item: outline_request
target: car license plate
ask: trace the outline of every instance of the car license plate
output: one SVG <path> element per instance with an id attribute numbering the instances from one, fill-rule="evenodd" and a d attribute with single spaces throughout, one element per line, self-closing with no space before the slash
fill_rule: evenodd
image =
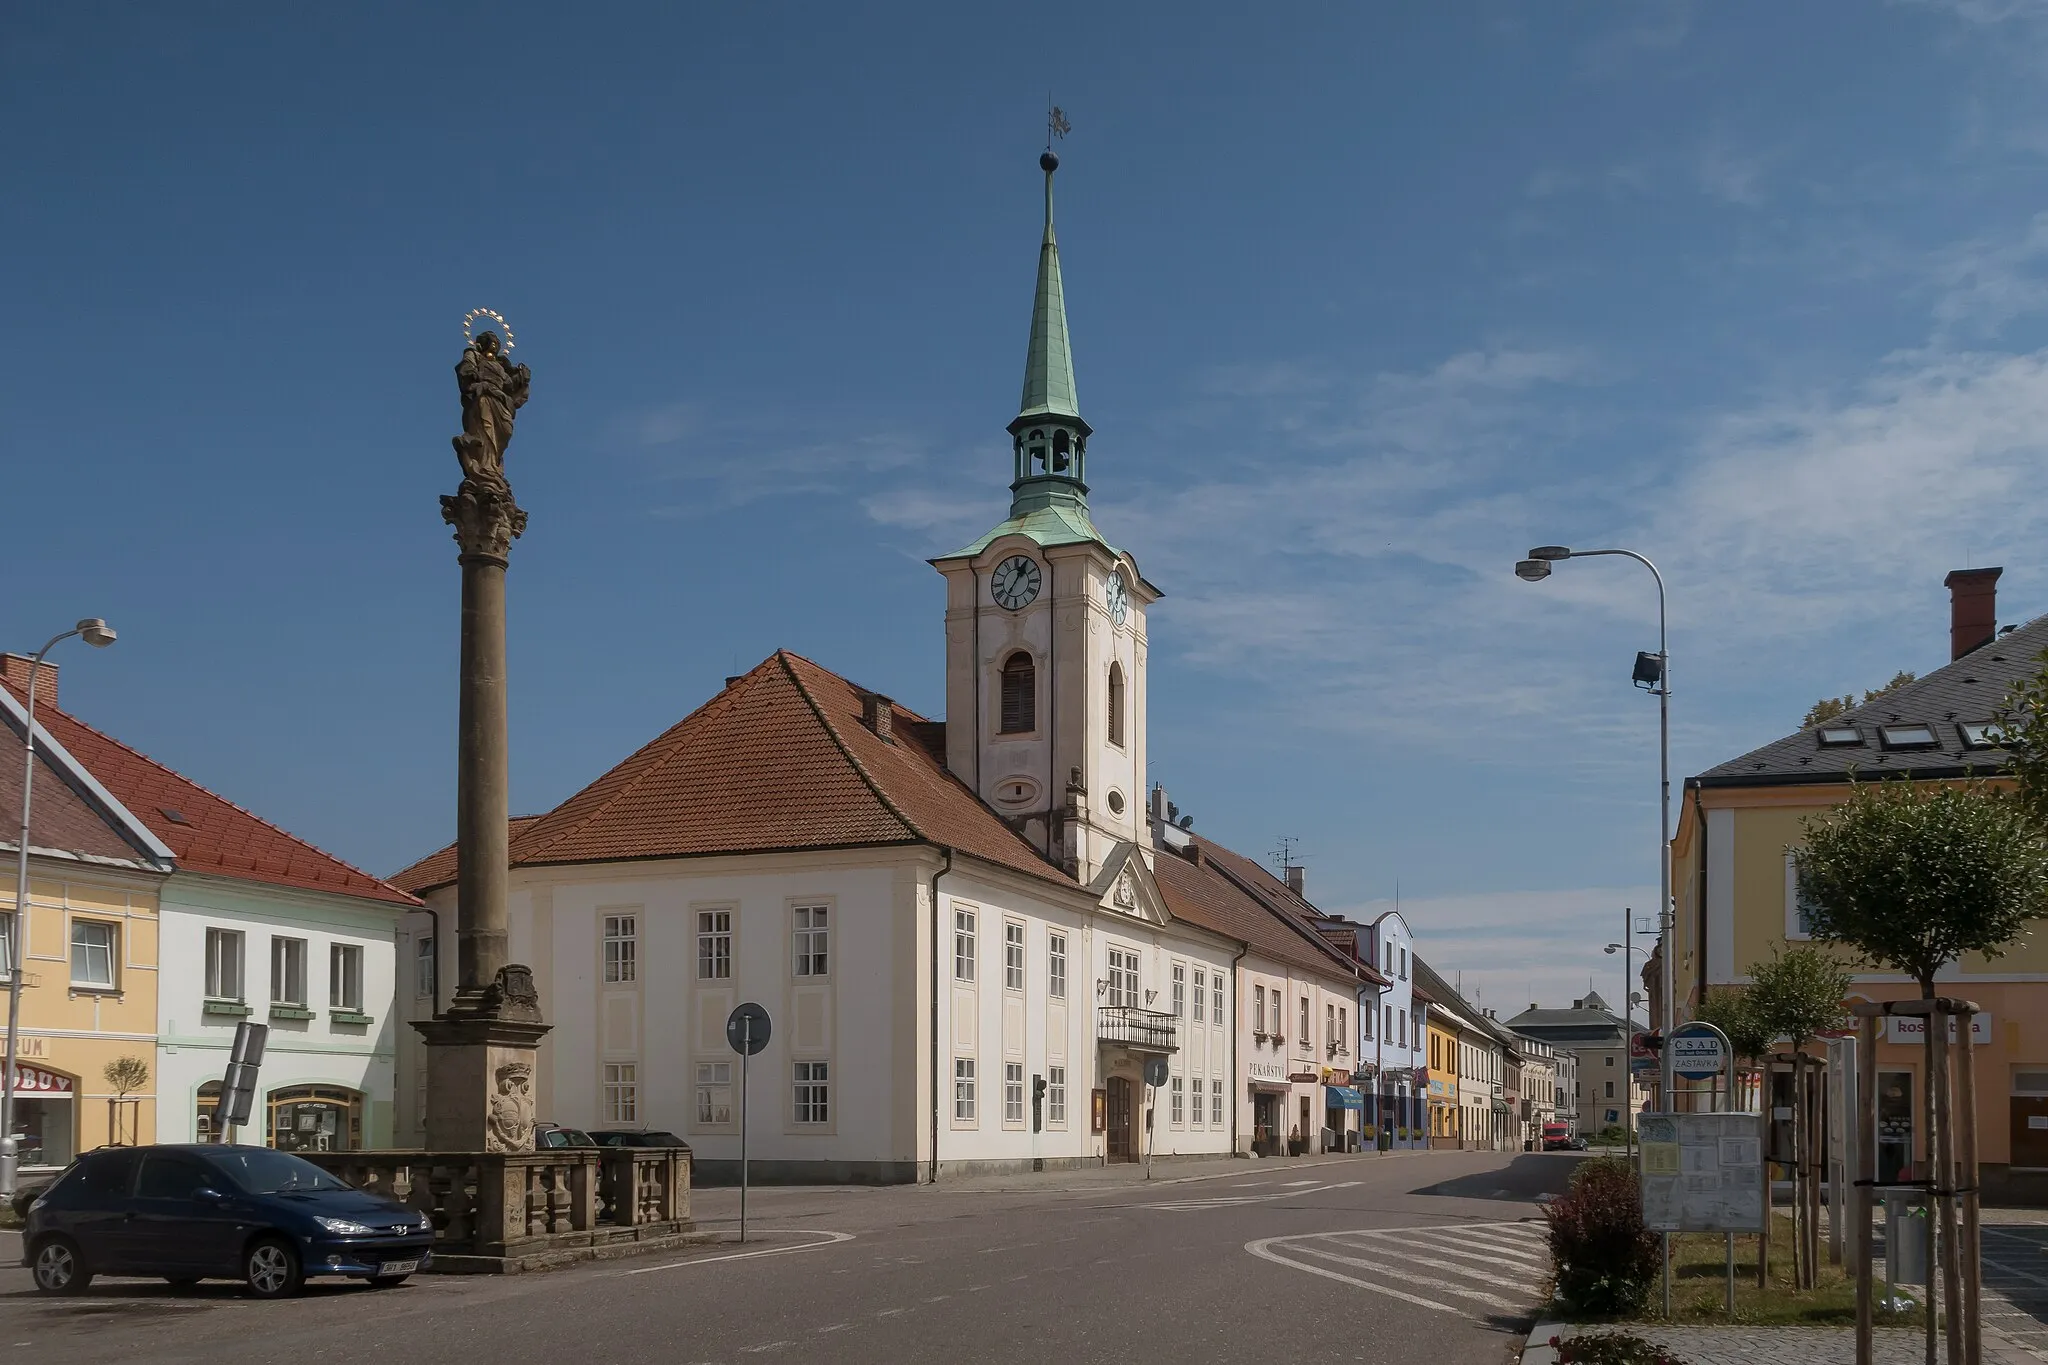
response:
<path id="1" fill-rule="evenodd" d="M 410 1274 L 417 1271 L 420 1263 L 418 1259 L 399 1261 L 387 1261 L 380 1264 L 379 1275 L 389 1275 Z"/>

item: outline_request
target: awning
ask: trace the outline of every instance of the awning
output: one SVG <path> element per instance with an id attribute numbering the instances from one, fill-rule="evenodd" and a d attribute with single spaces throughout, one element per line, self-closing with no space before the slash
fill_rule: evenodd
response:
<path id="1" fill-rule="evenodd" d="M 1252 1091 L 1284 1095 L 1292 1094 L 1293 1086 L 1283 1083 L 1252 1079 L 1247 1082 L 1248 1089 Z"/>
<path id="2" fill-rule="evenodd" d="M 1361 1110 L 1365 1107 L 1363 1094 L 1357 1089 L 1349 1087 L 1330 1086 L 1325 1088 L 1326 1107 Z"/>

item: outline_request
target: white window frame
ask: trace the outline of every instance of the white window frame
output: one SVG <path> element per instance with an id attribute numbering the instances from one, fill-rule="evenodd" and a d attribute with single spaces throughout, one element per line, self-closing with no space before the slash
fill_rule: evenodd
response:
<path id="1" fill-rule="evenodd" d="M 121 934 L 119 924 L 111 921 L 79 916 L 72 918 L 69 935 L 70 982 L 74 988 L 103 991 L 117 991 L 120 983 L 119 971 Z M 106 965 L 106 980 L 80 973 L 82 967 L 89 971 L 95 955 L 104 957 Z M 86 941 L 81 935 L 81 930 L 105 932 L 105 942 L 99 943 Z"/>
<path id="2" fill-rule="evenodd" d="M 1365 1006 L 1361 1011 L 1359 1018 L 1361 1034 L 1361 1042 L 1371 1041 L 1373 1037 L 1373 1032 L 1377 1025 L 1377 1011 L 1370 1006 Z"/>
<path id="3" fill-rule="evenodd" d="M 307 1007 L 307 969 L 308 943 L 306 939 L 289 936 L 273 936 L 271 942 L 271 969 L 270 1000 L 271 1004 L 303 1009 Z"/>
<path id="4" fill-rule="evenodd" d="M 1022 993 L 1025 981 L 1025 938 L 1026 928 L 1022 921 L 1006 919 L 1004 923 L 1004 990 Z"/>
<path id="5" fill-rule="evenodd" d="M 242 931 L 222 928 L 208 928 L 205 932 L 205 994 L 208 999 L 240 1002 L 245 999 L 246 934 Z"/>
<path id="6" fill-rule="evenodd" d="M 332 943 L 330 947 L 330 1009 L 361 1014 L 364 1006 L 364 970 L 365 954 L 362 944 Z"/>
<path id="7" fill-rule="evenodd" d="M 632 1062 L 606 1062 L 603 1069 L 604 1107 L 608 1126 L 638 1124 L 637 1064 Z"/>
<path id="8" fill-rule="evenodd" d="M 1185 1127 L 1185 1108 L 1184 1079 L 1180 1076 L 1171 1076 L 1169 1082 L 1170 1104 L 1170 1127 L 1179 1128 Z"/>
<path id="9" fill-rule="evenodd" d="M 976 1127 L 978 1120 L 976 1062 L 975 1058 L 955 1056 L 954 1061 L 954 1102 L 953 1123 L 957 1126 Z"/>
<path id="10" fill-rule="evenodd" d="M 0 980 L 5 980 L 13 970 L 15 945 L 14 940 L 16 917 L 14 910 L 0 911 Z"/>
<path id="11" fill-rule="evenodd" d="M 1106 1003 L 1112 1007 L 1138 1007 L 1141 1003 L 1142 982 L 1139 953 L 1134 949 L 1128 950 L 1116 947 L 1106 949 L 1109 977 Z"/>
<path id="12" fill-rule="evenodd" d="M 696 938 L 696 980 L 731 980 L 733 967 L 733 934 L 736 915 L 732 906 L 697 909 L 695 916 Z"/>
<path id="13" fill-rule="evenodd" d="M 1203 969 L 1195 968 L 1193 972 L 1191 1001 L 1192 1005 L 1191 1023 L 1205 1023 L 1205 1003 L 1204 998 L 1207 992 L 1207 974 Z"/>
<path id="14" fill-rule="evenodd" d="M 602 978 L 605 984 L 631 984 L 637 982 L 637 912 L 607 912 L 602 915 Z"/>
<path id="15" fill-rule="evenodd" d="M 795 1060 L 792 1065 L 792 1123 L 807 1126 L 828 1125 L 831 1121 L 829 1062 L 823 1059 Z"/>
<path id="16" fill-rule="evenodd" d="M 1003 1124 L 1007 1128 L 1018 1128 L 1024 1126 L 1024 1068 L 1021 1062 L 1004 1062 Z"/>
<path id="17" fill-rule="evenodd" d="M 1067 1068 L 1063 1065 L 1047 1065 L 1046 1127 L 1064 1129 L 1067 1124 Z"/>
<path id="18" fill-rule="evenodd" d="M 1276 1048 L 1284 1044 L 1284 1034 L 1282 1026 L 1283 1000 L 1281 990 L 1276 985 L 1269 993 L 1271 1032 Z"/>
<path id="19" fill-rule="evenodd" d="M 733 1092 L 733 1062 L 728 1060 L 697 1061 L 695 1074 L 694 1095 L 696 1121 L 694 1127 L 700 1129 L 726 1129 L 736 1126 Z M 722 1107 L 723 1117 L 718 1117 Z"/>
<path id="20" fill-rule="evenodd" d="M 1171 965 L 1171 1014 L 1177 1019 L 1185 1018 L 1187 1014 L 1186 1000 L 1187 970 L 1185 964 L 1177 962 Z"/>
<path id="21" fill-rule="evenodd" d="M 1211 1006 L 1212 1024 L 1219 1027 L 1226 1023 L 1226 1014 L 1224 1006 L 1225 977 L 1220 968 L 1211 973 Z"/>
<path id="22" fill-rule="evenodd" d="M 437 995 L 437 943 L 433 935 L 421 935 L 415 940 L 414 953 L 414 977 L 415 995 L 433 1000 Z"/>
<path id="23" fill-rule="evenodd" d="M 1211 1078 L 1211 1127 L 1220 1128 L 1224 1123 L 1224 1084 L 1221 1079 Z"/>
<path id="24" fill-rule="evenodd" d="M 1204 1128 L 1204 1080 L 1200 1077 L 1192 1076 L 1188 1078 L 1188 1127 L 1197 1129 Z"/>
<path id="25" fill-rule="evenodd" d="M 978 949 L 978 920 L 976 910 L 956 907 L 954 913 L 954 980 L 961 982 L 972 982 L 976 980 L 976 957 Z"/>
<path id="26" fill-rule="evenodd" d="M 1048 995 L 1050 999 L 1065 1000 L 1067 995 L 1067 935 L 1063 932 L 1054 931 L 1048 934 Z"/>
<path id="27" fill-rule="evenodd" d="M 1349 1043 L 1349 1031 L 1348 1006 L 1338 1006 L 1337 1011 L 1337 1020 L 1336 1045 L 1339 1055 L 1348 1056 L 1350 1052 Z"/>
<path id="28" fill-rule="evenodd" d="M 1253 991 L 1252 1025 L 1255 1037 L 1262 1038 L 1267 1037 L 1266 1020 L 1266 990 L 1262 984 L 1254 984 Z"/>
<path id="29" fill-rule="evenodd" d="M 822 903 L 791 906 L 792 958 L 792 971 L 795 978 L 824 979 L 829 973 L 830 906 Z"/>

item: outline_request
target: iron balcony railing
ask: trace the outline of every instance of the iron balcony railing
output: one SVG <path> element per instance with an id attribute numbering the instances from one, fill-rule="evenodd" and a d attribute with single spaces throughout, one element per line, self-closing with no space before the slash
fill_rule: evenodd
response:
<path id="1" fill-rule="evenodd" d="M 1172 1014 L 1141 1009 L 1133 1006 L 1111 1005 L 1098 1008 L 1098 1041 L 1160 1052 L 1177 1052 L 1177 1021 Z"/>

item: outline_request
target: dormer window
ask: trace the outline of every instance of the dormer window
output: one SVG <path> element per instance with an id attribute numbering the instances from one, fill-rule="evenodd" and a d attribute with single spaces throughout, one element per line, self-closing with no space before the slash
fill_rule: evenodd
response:
<path id="1" fill-rule="evenodd" d="M 1860 730 L 1851 724 L 1846 726 L 1824 726 L 1818 732 L 1818 743 L 1824 747 L 1860 746 L 1864 743 Z"/>
<path id="2" fill-rule="evenodd" d="M 1886 749 L 1923 749 L 1936 747 L 1937 741 L 1932 725 L 1920 724 L 1898 724 L 1879 726 L 1881 739 Z"/>

